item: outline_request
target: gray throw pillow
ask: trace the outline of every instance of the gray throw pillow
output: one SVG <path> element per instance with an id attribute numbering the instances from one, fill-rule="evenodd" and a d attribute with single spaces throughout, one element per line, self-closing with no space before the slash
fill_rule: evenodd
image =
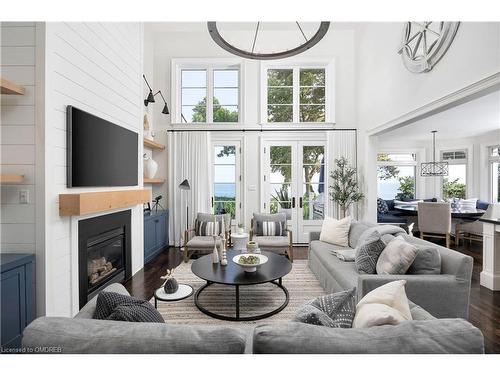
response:
<path id="1" fill-rule="evenodd" d="M 137 322 L 157 322 L 164 323 L 165 321 L 161 315 L 148 301 L 125 295 L 113 292 L 101 291 L 98 296 L 96 303 L 96 308 L 93 315 L 93 319 L 130 321 Z"/>
<path id="2" fill-rule="evenodd" d="M 438 249 L 433 247 L 417 247 L 418 251 L 415 259 L 406 273 L 410 274 L 441 274 L 441 257 Z"/>
<path id="3" fill-rule="evenodd" d="M 319 297 L 307 303 L 299 309 L 293 321 L 316 325 L 324 326 L 332 328 L 351 328 L 354 318 L 356 310 L 356 288 L 353 289 Z"/>
<path id="4" fill-rule="evenodd" d="M 356 268 L 359 273 L 370 274 L 374 274 L 376 271 L 376 267 L 378 259 L 380 255 L 385 248 L 385 243 L 381 239 L 380 233 L 378 231 L 374 231 L 356 248 L 355 259 Z"/>

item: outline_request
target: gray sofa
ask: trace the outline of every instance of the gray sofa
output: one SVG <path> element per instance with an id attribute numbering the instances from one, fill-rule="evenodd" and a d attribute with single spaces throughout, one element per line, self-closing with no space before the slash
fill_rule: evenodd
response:
<path id="1" fill-rule="evenodd" d="M 407 280 L 406 291 L 409 299 L 429 312 L 437 318 L 462 318 L 467 319 L 468 315 L 470 287 L 472 274 L 473 262 L 472 257 L 460 253 L 432 243 L 401 233 L 396 235 L 402 236 L 407 241 L 418 246 L 438 248 L 441 258 L 441 275 L 414 275 L 410 274 L 400 275 L 359 274 L 354 262 L 345 262 L 338 259 L 331 251 L 347 248 L 319 241 L 320 232 L 311 232 L 310 237 L 309 266 L 327 292 L 332 293 L 357 287 L 359 295 L 364 295 L 370 291 L 390 281 L 402 279 Z M 349 248 L 355 248 L 361 236 L 366 236 L 367 230 L 373 230 L 374 224 L 359 222 L 352 222 L 349 234 Z"/>
<path id="2" fill-rule="evenodd" d="M 481 331 L 463 319 L 437 319 L 418 306 L 410 302 L 413 321 L 403 323 L 397 326 L 374 327 L 367 329 L 337 329 L 293 322 L 287 323 L 261 323 L 255 326 L 248 325 L 237 328 L 221 325 L 200 326 L 153 323 L 133 323 L 91 319 L 95 308 L 96 298 L 94 298 L 73 318 L 42 317 L 35 320 L 24 331 L 22 343 L 23 347 L 33 349 L 43 347 L 60 348 L 61 353 L 157 353 L 174 354 L 195 353 L 199 354 L 224 353 L 354 353 L 484 353 L 484 341 Z M 121 284 L 112 284 L 106 290 L 129 295 Z"/>

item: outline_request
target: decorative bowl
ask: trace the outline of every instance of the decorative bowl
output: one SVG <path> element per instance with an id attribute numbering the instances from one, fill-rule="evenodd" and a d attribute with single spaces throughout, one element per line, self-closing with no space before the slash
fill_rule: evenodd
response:
<path id="1" fill-rule="evenodd" d="M 259 266 L 263 265 L 264 264 L 268 261 L 268 257 L 264 255 L 260 254 L 240 254 L 233 257 L 233 262 L 243 268 L 245 272 L 255 272 Z M 258 263 L 242 263 L 242 258 L 247 259 L 250 257 L 256 258 L 258 259 Z"/>

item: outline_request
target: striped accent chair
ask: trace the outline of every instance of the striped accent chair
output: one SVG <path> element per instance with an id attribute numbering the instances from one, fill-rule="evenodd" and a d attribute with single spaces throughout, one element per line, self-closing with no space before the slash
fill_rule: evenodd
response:
<path id="1" fill-rule="evenodd" d="M 270 214 L 262 213 L 254 213 L 251 221 L 250 240 L 258 243 L 260 249 L 270 251 L 282 253 L 288 257 L 293 263 L 293 236 L 292 231 L 287 228 L 287 219 L 285 213 Z"/>
<path id="2" fill-rule="evenodd" d="M 215 220 L 215 233 L 220 236 L 223 236 L 226 240 L 228 246 L 231 232 L 231 215 L 229 214 L 218 215 L 203 213 L 198 213 L 194 224 L 194 228 L 185 231 L 184 242 L 184 262 L 188 262 L 194 252 L 209 252 L 213 251 L 214 245 L 214 240 L 213 236 L 214 230 L 214 218 Z M 221 233 L 223 220 L 224 221 L 225 233 Z"/>

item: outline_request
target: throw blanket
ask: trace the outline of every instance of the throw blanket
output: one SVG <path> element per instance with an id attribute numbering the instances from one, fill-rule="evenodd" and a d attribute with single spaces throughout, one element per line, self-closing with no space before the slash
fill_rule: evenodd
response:
<path id="1" fill-rule="evenodd" d="M 347 262 L 354 262 L 355 260 L 355 249 L 348 249 L 344 250 L 331 250 L 331 253 L 341 260 Z"/>
<path id="2" fill-rule="evenodd" d="M 374 231 L 378 231 L 381 236 L 388 234 L 395 236 L 401 233 L 406 233 L 406 231 L 400 227 L 392 225 L 376 225 L 378 226 L 371 227 L 362 233 L 358 241 L 357 246 L 365 241 Z M 356 249 L 345 249 L 341 250 L 331 250 L 331 253 L 341 260 L 347 262 L 351 262 L 355 261 Z"/>
<path id="3" fill-rule="evenodd" d="M 376 226 L 368 228 L 367 230 L 363 232 L 359 238 L 357 243 L 356 246 L 358 246 L 368 238 L 372 233 L 376 231 L 379 232 L 381 236 L 388 234 L 395 236 L 398 234 L 402 233 L 406 234 L 405 230 L 398 226 L 392 225 L 376 225 Z"/>

